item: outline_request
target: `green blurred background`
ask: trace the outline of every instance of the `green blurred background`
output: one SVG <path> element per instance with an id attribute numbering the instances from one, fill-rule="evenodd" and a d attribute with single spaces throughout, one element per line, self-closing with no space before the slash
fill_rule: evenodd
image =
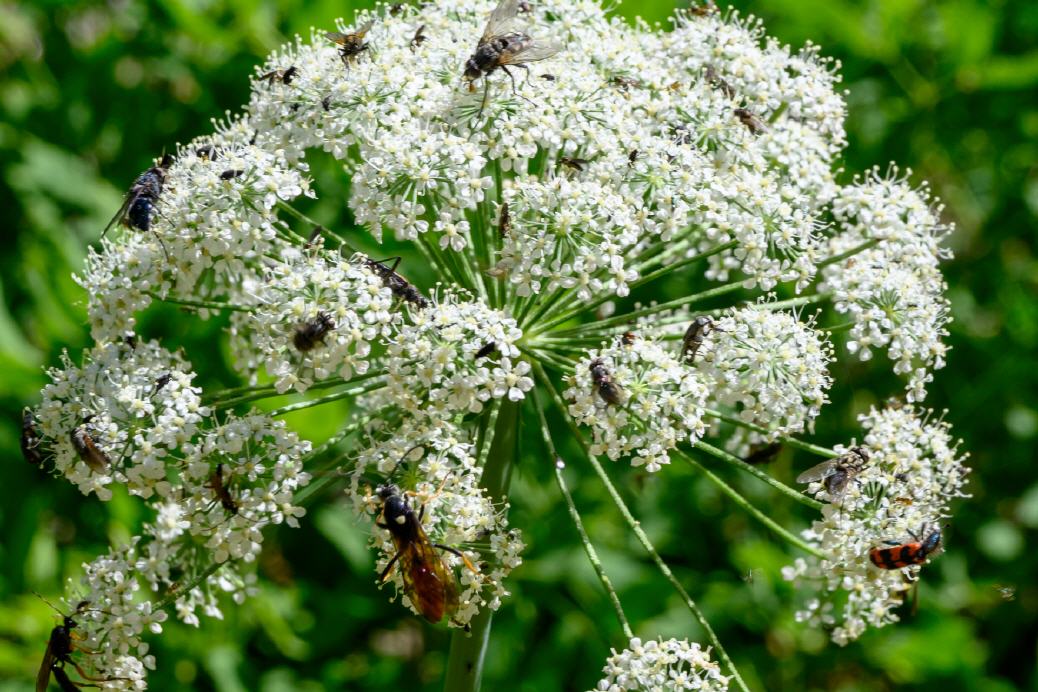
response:
<path id="1" fill-rule="evenodd" d="M 924 571 L 918 612 L 843 649 L 792 622 L 792 592 L 777 574 L 790 553 L 678 464 L 650 480 L 616 466 L 616 475 L 661 552 L 700 603 L 753 688 L 775 690 L 1037 690 L 1038 554 L 1025 550 L 1038 528 L 1038 479 L 1033 471 L 1038 421 L 1038 264 L 1034 257 L 1038 198 L 1038 4 L 1031 0 L 758 0 L 735 5 L 765 18 L 769 33 L 797 47 L 810 39 L 844 64 L 850 144 L 843 165 L 849 174 L 893 159 L 931 182 L 958 228 L 950 241 L 957 256 L 946 268 L 954 319 L 948 368 L 938 373 L 927 405 L 944 410 L 971 456 L 973 499 L 959 504 L 948 535 L 948 552 Z M 0 691 L 28 689 L 55 617 L 30 591 L 56 595 L 69 574 L 142 521 L 139 504 L 121 496 L 105 506 L 24 464 L 17 451 L 19 410 L 37 399 L 45 366 L 56 364 L 63 346 L 74 353 L 87 344 L 83 294 L 70 278 L 135 175 L 164 149 L 210 130 L 210 119 L 245 102 L 252 67 L 281 42 L 370 3 L 288 0 L 132 0 L 88 1 L 39 0 L 29 3 L 0 2 L 0 196 L 3 230 L 0 342 L 0 444 L 3 462 L 0 520 Z M 153 643 L 159 669 L 149 679 L 154 690 L 438 689 L 449 633 L 420 623 L 375 590 L 364 530 L 330 497 L 296 531 L 271 534 L 261 561 L 262 594 L 198 630 L 171 624 Z M 542 456 L 523 458 L 513 490 L 513 523 L 523 528 L 530 550 L 494 627 L 484 690 L 584 690 L 593 686 L 610 647 L 623 645 L 607 602 L 580 550 Z M 704 638 L 620 523 L 600 486 L 569 471 L 579 506 L 639 634 Z M 817 439 L 830 443 L 855 435 L 854 415 L 899 390 L 882 357 L 870 367 L 845 366 L 819 428 Z M 145 319 L 141 332 L 185 345 L 206 384 L 231 384 L 225 363 L 197 358 L 222 325 L 161 313 Z M 741 477 L 734 482 L 787 526 L 802 527 L 811 518 Z M 674 0 L 651 0 L 621 5 L 622 14 L 663 21 L 674 8 Z M 326 434 L 338 422 L 323 413 L 292 419 L 305 433 Z M 332 224 L 342 216 L 342 198 L 332 195 L 312 207 L 317 218 Z M 771 470 L 787 482 L 808 461 L 785 451 Z M 317 190 L 334 190 L 334 168 L 317 164 Z M 689 287 L 673 284 L 660 291 L 680 295 Z"/>

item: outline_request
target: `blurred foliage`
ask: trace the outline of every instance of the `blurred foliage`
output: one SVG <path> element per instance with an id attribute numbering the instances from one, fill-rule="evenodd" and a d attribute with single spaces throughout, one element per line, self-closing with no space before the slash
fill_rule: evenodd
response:
<path id="1" fill-rule="evenodd" d="M 744 0 L 736 6 L 765 18 L 769 33 L 797 47 L 811 39 L 841 61 L 850 109 L 846 176 L 894 160 L 934 186 L 957 230 L 951 241 L 957 258 L 946 266 L 954 317 L 949 366 L 937 376 L 928 405 L 944 410 L 971 456 L 973 500 L 960 504 L 948 533 L 948 553 L 924 571 L 917 613 L 842 650 L 792 621 L 792 591 L 778 576 L 789 552 L 679 464 L 651 479 L 617 466 L 613 469 L 650 536 L 705 611 L 753 688 L 774 690 L 1035 689 L 1038 628 L 1038 555 L 1026 550 L 1038 531 L 1038 482 L 1032 466 L 1038 429 L 1038 263 L 1034 257 L 1038 209 L 1038 4 L 1030 0 Z M 21 462 L 16 441 L 20 408 L 37 400 L 44 367 L 87 344 L 83 294 L 70 278 L 119 202 L 121 192 L 155 155 L 210 129 L 210 119 L 245 103 L 252 67 L 282 41 L 368 4 L 325 0 L 140 0 L 0 2 L 0 206 L 4 211 L 0 328 L 0 445 L 5 461 L 0 526 L 0 691 L 28 690 L 55 616 L 31 591 L 57 595 L 82 562 L 132 532 L 141 518 L 139 504 L 122 496 L 103 506 Z M 439 689 L 449 632 L 422 624 L 376 590 L 364 530 L 330 497 L 296 531 L 271 533 L 261 560 L 262 594 L 198 630 L 171 624 L 153 646 L 160 666 L 150 679 L 153 689 L 282 690 Z M 496 617 L 485 680 L 487 690 L 583 690 L 594 684 L 609 647 L 623 644 L 606 599 L 585 560 L 542 455 L 522 459 L 513 490 L 513 520 L 529 540 L 528 560 L 511 581 L 513 596 Z M 601 486 L 578 475 L 583 468 L 571 447 L 570 481 L 593 538 L 640 635 L 704 638 L 621 525 Z M 847 367 L 817 430 L 821 442 L 843 441 L 857 433 L 853 416 L 901 388 L 879 365 Z M 169 330 L 189 318 L 157 313 L 140 330 L 200 353 L 219 336 L 220 322 L 196 323 L 188 335 Z M 621 6 L 620 13 L 663 22 L 674 0 L 648 0 Z M 225 363 L 195 358 L 204 385 L 230 384 Z M 312 210 L 325 223 L 346 223 L 341 197 L 329 196 Z M 332 423 L 325 412 L 291 419 L 305 434 L 327 434 Z M 786 450 L 770 468 L 787 482 L 807 461 Z M 802 528 L 810 518 L 781 500 L 769 509 L 785 525 Z M 758 483 L 737 477 L 743 491 L 761 505 L 773 499 Z M 334 189 L 334 166 L 316 166 L 317 190 Z"/>

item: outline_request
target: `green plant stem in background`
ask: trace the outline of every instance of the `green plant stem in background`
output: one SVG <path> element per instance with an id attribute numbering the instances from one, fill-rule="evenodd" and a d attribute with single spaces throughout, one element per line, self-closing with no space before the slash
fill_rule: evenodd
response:
<path id="1" fill-rule="evenodd" d="M 766 473 L 741 459 L 709 444 L 698 440 L 693 447 L 731 466 L 755 476 L 792 499 L 816 510 L 821 510 L 823 504 L 786 485 L 775 479 Z"/>
<path id="2" fill-rule="evenodd" d="M 839 453 L 832 449 L 809 443 L 787 436 L 781 436 L 780 440 L 791 447 L 824 457 L 831 458 L 839 456 Z M 705 414 L 736 426 L 742 427 L 763 434 L 771 434 L 770 430 L 711 409 L 706 409 Z M 739 458 L 729 456 L 734 460 Z"/>
<path id="3" fill-rule="evenodd" d="M 489 641 L 493 610 L 485 607 L 470 621 L 470 632 L 456 630 L 452 636 L 444 687 L 445 692 L 479 692 L 485 656 Z M 499 506 L 505 502 L 512 469 L 518 448 L 520 403 L 508 400 L 501 403 L 481 480 L 481 484 L 490 500 Z"/>
<path id="4" fill-rule="evenodd" d="M 538 362 L 533 363 L 537 377 L 551 394 L 553 400 L 570 427 L 575 437 L 585 451 L 585 455 L 594 470 L 599 477 L 627 524 L 663 575 L 678 593 L 701 626 L 740 689 L 745 692 L 749 690 L 708 621 L 665 562 L 659 555 L 638 521 L 631 512 L 596 457 L 592 454 L 584 438 L 575 422 L 569 414 L 565 403 Z"/>

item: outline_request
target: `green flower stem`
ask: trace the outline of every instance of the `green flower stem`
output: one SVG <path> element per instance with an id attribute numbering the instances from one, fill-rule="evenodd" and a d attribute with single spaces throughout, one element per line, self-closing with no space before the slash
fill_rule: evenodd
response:
<path id="1" fill-rule="evenodd" d="M 680 450 L 674 450 L 674 453 L 700 472 L 738 505 L 784 540 L 802 550 L 823 560 L 825 555 L 780 525 L 762 512 L 737 491 L 693 458 Z"/>
<path id="2" fill-rule="evenodd" d="M 219 301 L 207 301 L 183 299 L 170 297 L 164 297 L 154 292 L 150 291 L 145 294 L 157 301 L 173 304 L 204 309 L 227 311 L 250 312 L 254 311 L 256 307 L 250 307 Z"/>
<path id="3" fill-rule="evenodd" d="M 749 690 L 706 618 L 664 561 L 659 555 L 638 521 L 632 514 L 596 457 L 591 454 L 586 441 L 570 415 L 564 402 L 539 363 L 534 362 L 533 366 L 539 379 L 550 393 L 555 404 L 563 414 L 575 437 L 583 448 L 587 459 L 605 486 L 612 499 L 629 527 L 667 580 L 679 594 L 688 608 L 704 630 L 719 656 L 731 673 L 739 688 L 745 692 Z"/>
<path id="4" fill-rule="evenodd" d="M 729 465 L 755 476 L 792 499 L 816 510 L 820 510 L 823 504 L 794 489 L 780 482 L 758 468 L 733 455 L 702 441 L 695 442 L 693 447 Z"/>
<path id="5" fill-rule="evenodd" d="M 423 257 L 436 271 L 440 276 L 449 277 L 456 283 L 461 286 L 467 287 L 466 283 L 461 276 L 457 274 L 453 266 L 449 266 L 441 255 L 437 252 L 439 248 L 432 244 L 428 243 L 423 234 L 414 245 L 419 250 Z"/>
<path id="6" fill-rule="evenodd" d="M 842 253 L 830 257 L 820 261 L 816 265 L 818 269 L 840 262 L 862 252 L 879 244 L 880 240 L 874 238 L 866 241 Z"/>
<path id="7" fill-rule="evenodd" d="M 832 449 L 805 442 L 789 436 L 781 436 L 780 440 L 791 447 L 827 458 L 838 457 L 839 453 Z M 771 434 L 770 430 L 711 409 L 705 409 L 705 414 L 733 425 L 745 428 L 763 434 Z"/>
<path id="8" fill-rule="evenodd" d="M 384 382 L 374 382 L 366 385 L 341 390 L 318 398 L 286 405 L 270 411 L 266 414 L 274 418 L 292 412 L 355 396 L 362 394 L 367 393 L 385 386 Z"/>
<path id="9" fill-rule="evenodd" d="M 288 395 L 296 393 L 294 389 L 284 392 L 278 392 L 275 386 L 271 385 L 253 389 L 239 396 L 223 399 L 217 399 L 205 403 L 215 410 L 224 410 L 239 404 L 246 403 L 262 399 Z M 315 382 L 306 391 L 312 391 L 329 388 L 342 384 L 355 384 L 382 375 L 379 371 L 374 370 L 363 375 L 359 375 L 349 380 L 344 380 L 340 378 L 331 378 Z"/>
<path id="10" fill-rule="evenodd" d="M 193 579 L 185 585 L 178 585 L 175 591 L 169 593 L 152 607 L 152 612 L 163 610 L 171 605 L 180 597 L 187 594 L 192 590 L 201 584 L 218 570 L 226 563 L 216 563 L 214 562 L 207 567 Z"/>
<path id="11" fill-rule="evenodd" d="M 834 333 L 851 330 L 857 323 L 855 320 L 850 320 L 839 324 L 821 328 L 828 333 Z"/>
<path id="12" fill-rule="evenodd" d="M 308 225 L 312 228 L 317 227 L 325 228 L 316 221 L 298 210 L 289 203 L 282 200 L 278 200 L 276 206 L 303 223 Z M 358 251 L 340 237 L 329 233 L 330 236 L 340 244 L 340 246 L 345 247 L 353 253 Z"/>
<path id="13" fill-rule="evenodd" d="M 607 574 L 587 533 L 566 482 L 563 473 L 566 464 L 558 454 L 553 443 L 542 404 L 539 400 L 535 389 L 531 393 L 539 418 L 543 437 L 551 457 L 554 461 L 556 481 L 565 500 L 572 520 L 577 530 L 589 560 L 605 589 L 610 599 L 625 637 L 628 641 L 633 638 L 634 634 L 627 619 L 618 596 Z"/>
<path id="14" fill-rule="evenodd" d="M 735 246 L 734 241 L 697 254 L 661 268 L 641 277 L 630 284 L 630 288 L 633 289 L 683 267 L 721 252 Z M 605 302 L 613 298 L 612 294 L 607 293 L 594 300 L 583 302 L 579 305 L 552 318 L 542 325 L 535 334 L 542 333 L 550 330 L 554 327 L 588 311 L 595 309 Z M 627 313 L 622 317 L 628 320 L 632 318 L 635 313 Z"/>
<path id="15" fill-rule="evenodd" d="M 445 692 L 478 692 L 480 688 L 484 661 L 490 635 L 492 612 L 489 608 L 483 608 L 470 622 L 470 632 L 455 630 L 452 636 L 444 687 Z M 517 454 L 520 416 L 520 403 L 504 399 L 500 405 L 486 462 L 483 468 L 481 484 L 490 500 L 498 507 L 505 502 L 512 469 Z"/>

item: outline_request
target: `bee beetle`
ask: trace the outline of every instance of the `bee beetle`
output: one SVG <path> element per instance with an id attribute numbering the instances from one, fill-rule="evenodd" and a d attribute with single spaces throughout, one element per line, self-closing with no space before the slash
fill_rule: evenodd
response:
<path id="1" fill-rule="evenodd" d="M 614 382 L 611 374 L 601 358 L 595 358 L 589 365 L 591 376 L 597 392 L 601 399 L 609 405 L 618 405 L 622 403 L 623 397 L 622 388 Z"/>
<path id="2" fill-rule="evenodd" d="M 878 568 L 889 570 L 899 569 L 913 565 L 923 564 L 928 558 L 932 554 L 940 548 L 942 539 L 941 529 L 937 528 L 927 534 L 924 528 L 922 541 L 916 534 L 911 534 L 915 540 L 909 543 L 899 544 L 892 542 L 886 542 L 893 547 L 872 549 L 869 554 L 870 561 Z"/>

